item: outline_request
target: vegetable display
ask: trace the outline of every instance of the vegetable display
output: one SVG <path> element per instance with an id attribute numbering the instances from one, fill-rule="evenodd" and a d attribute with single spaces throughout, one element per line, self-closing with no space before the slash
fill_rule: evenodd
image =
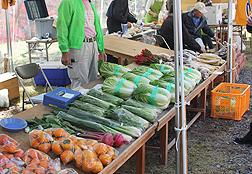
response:
<path id="1" fill-rule="evenodd" d="M 106 110 L 104 114 L 105 118 L 110 118 L 117 121 L 130 125 L 135 127 L 140 128 L 144 130 L 148 127 L 150 123 L 146 120 L 136 115 L 135 115 L 129 111 L 123 108 L 116 108 L 112 107 L 108 110 Z"/>
<path id="2" fill-rule="evenodd" d="M 171 96 L 170 92 L 168 90 L 161 88 L 160 88 L 157 86 L 155 86 L 147 84 L 143 84 L 139 86 L 135 89 L 135 90 L 133 94 L 133 98 L 137 100 L 138 101 L 144 102 L 150 104 L 151 104 L 158 107 L 162 109 L 166 109 L 168 106 L 170 102 Z"/>
<path id="3" fill-rule="evenodd" d="M 174 68 L 168 65 L 162 64 L 151 64 L 150 67 L 151 68 L 158 70 L 163 73 L 166 74 L 164 73 L 169 73 L 170 71 L 174 71 Z"/>
<path id="4" fill-rule="evenodd" d="M 145 103 L 138 101 L 137 101 L 133 99 L 129 99 L 127 100 L 122 102 L 123 106 L 124 105 L 132 106 L 140 108 L 148 109 L 152 110 L 158 114 L 161 112 L 161 109 L 156 107 L 156 106 L 148 104 L 149 103 Z"/>
<path id="5" fill-rule="evenodd" d="M 78 97 L 78 101 L 79 100 L 83 102 L 92 104 L 102 108 L 105 109 L 109 108 L 110 105 L 115 106 L 114 104 L 104 101 L 92 96 L 85 94 L 87 95 L 81 95 Z"/>
<path id="6" fill-rule="evenodd" d="M 114 76 L 112 76 L 104 80 L 104 83 L 102 85 L 102 91 L 116 96 L 121 98 L 128 99 L 126 98 L 131 98 L 132 96 L 133 91 L 135 90 L 137 86 L 132 82 L 120 77 Z"/>
<path id="7" fill-rule="evenodd" d="M 150 84 L 154 86 L 157 86 L 158 84 L 159 87 L 167 89 L 170 93 L 171 95 L 171 103 L 174 103 L 175 101 L 175 84 L 170 82 L 168 82 L 161 80 L 156 80 L 150 83 Z M 188 90 L 184 89 L 184 92 L 186 96 L 189 94 Z M 179 87 L 179 93 L 181 93 L 181 87 Z"/>
<path id="8" fill-rule="evenodd" d="M 143 132 L 139 129 L 135 127 L 126 125 L 122 125 L 119 123 L 113 120 L 106 118 L 101 117 L 91 114 L 86 113 L 86 112 L 73 107 L 70 107 L 67 113 L 75 117 L 83 120 L 87 120 L 99 123 L 103 125 L 105 125 L 123 133 L 127 134 L 133 137 L 140 137 L 142 133 Z"/>
<path id="9" fill-rule="evenodd" d="M 84 129 L 87 130 L 94 132 L 95 132 L 112 133 L 110 134 L 115 135 L 117 133 L 122 133 L 111 128 L 101 124 L 91 121 L 80 119 L 73 116 L 67 113 L 61 111 L 56 115 L 58 116 L 62 118 L 62 119 L 71 123 L 71 124 Z M 125 140 L 130 141 L 132 141 L 132 137 L 123 133 L 122 134 Z"/>
<path id="10" fill-rule="evenodd" d="M 72 107 L 70 106 L 86 111 L 90 113 L 98 116 L 102 116 L 104 112 L 104 109 L 102 108 L 89 103 L 83 102 L 78 100 L 74 100 L 76 101 L 70 103 L 69 106 Z"/>
<path id="11" fill-rule="evenodd" d="M 115 105 L 117 105 L 123 101 L 124 100 L 120 98 L 115 96 L 108 93 L 106 93 L 96 89 L 90 89 L 88 93 L 87 94 L 94 97 L 98 98 L 104 101 L 109 102 Z"/>
<path id="12" fill-rule="evenodd" d="M 144 77 L 150 80 L 151 81 L 158 80 L 159 78 L 149 73 L 141 71 L 131 71 L 132 73 L 137 75 L 140 76 Z"/>
<path id="13" fill-rule="evenodd" d="M 123 105 L 121 107 L 131 112 L 136 115 L 141 117 L 153 123 L 158 114 L 154 111 L 147 108 L 138 108 L 133 106 Z"/>
<path id="14" fill-rule="evenodd" d="M 129 71 L 131 71 L 131 69 L 125 66 L 120 65 L 113 63 L 107 62 L 103 62 L 100 66 L 99 71 L 101 75 L 105 78 L 107 78 L 114 75 L 118 76 L 122 76 L 125 73 Z"/>
<path id="15" fill-rule="evenodd" d="M 126 79 L 135 83 L 136 85 L 137 86 L 141 84 L 149 84 L 150 82 L 150 80 L 142 76 L 139 76 L 130 72 L 128 72 L 122 75 L 122 77 Z"/>
<path id="16" fill-rule="evenodd" d="M 137 66 L 131 71 L 133 72 L 137 71 L 137 72 L 141 71 L 140 72 L 148 73 L 155 76 L 155 77 L 159 78 L 163 76 L 163 72 L 162 74 L 159 70 L 156 70 L 152 68 L 145 66 Z"/>

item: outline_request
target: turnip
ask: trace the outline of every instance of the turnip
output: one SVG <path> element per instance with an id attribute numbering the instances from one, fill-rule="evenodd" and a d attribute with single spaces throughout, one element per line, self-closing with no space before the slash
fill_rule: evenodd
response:
<path id="1" fill-rule="evenodd" d="M 123 143 L 124 142 L 128 144 L 130 142 L 128 141 L 123 139 L 123 137 L 121 133 L 116 133 L 114 136 L 113 141 L 114 139 L 114 146 L 116 147 L 120 147 Z"/>
<path id="2" fill-rule="evenodd" d="M 102 143 L 104 143 L 110 146 L 113 146 L 114 142 L 113 137 L 111 133 L 107 133 L 103 136 L 102 141 Z"/>

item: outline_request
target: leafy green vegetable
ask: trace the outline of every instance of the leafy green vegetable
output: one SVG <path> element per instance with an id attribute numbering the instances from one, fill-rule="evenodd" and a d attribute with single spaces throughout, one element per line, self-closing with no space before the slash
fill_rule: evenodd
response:
<path id="1" fill-rule="evenodd" d="M 150 84 L 154 86 L 158 86 L 157 85 L 162 88 L 167 89 L 171 94 L 171 103 L 174 103 L 175 101 L 175 84 L 170 82 L 167 82 L 163 80 L 154 80 L 156 81 L 152 81 Z M 186 97 L 189 93 L 188 90 L 184 89 L 184 90 Z M 179 87 L 179 93 L 181 93 L 181 87 Z"/>
<path id="2" fill-rule="evenodd" d="M 136 87 L 137 87 L 134 83 L 123 78 L 121 78 L 117 76 L 112 76 L 104 80 L 104 83 L 102 85 L 102 91 L 119 97 L 122 98 L 126 99 L 132 97 L 132 94 Z"/>
<path id="3" fill-rule="evenodd" d="M 117 105 L 123 101 L 124 100 L 120 98 L 105 92 L 103 92 L 99 90 L 94 89 L 90 89 L 88 93 L 87 94 L 94 97 L 98 98 L 104 101 L 109 102 L 115 105 Z"/>
<path id="4" fill-rule="evenodd" d="M 26 121 L 30 129 L 30 130 L 37 129 L 40 124 L 44 129 L 51 128 L 62 128 L 66 131 L 71 134 L 74 134 L 80 132 L 76 129 L 72 129 L 75 127 L 70 124 L 70 123 L 63 120 L 61 118 L 54 115 L 46 114 L 48 115 L 45 115 L 40 119 L 36 117 L 30 119 L 26 119 Z"/>
<path id="5" fill-rule="evenodd" d="M 113 63 L 107 62 L 103 62 L 100 66 L 99 71 L 102 76 L 106 78 L 107 78 L 114 75 L 118 76 L 122 76 L 125 73 L 129 71 L 131 71 L 131 69 L 125 66 L 120 65 Z"/>
<path id="6" fill-rule="evenodd" d="M 127 100 L 122 102 L 122 105 L 134 106 L 135 107 L 141 108 L 148 109 L 152 110 L 158 114 L 161 112 L 161 109 L 156 107 L 156 106 L 148 104 L 149 103 L 145 103 L 138 101 L 137 101 L 133 99 L 129 99 Z"/>
<path id="7" fill-rule="evenodd" d="M 163 74 L 168 73 L 171 71 L 174 71 L 174 68 L 168 65 L 162 64 L 150 64 L 150 68 L 152 68 L 158 70 L 163 73 Z"/>
<path id="8" fill-rule="evenodd" d="M 142 132 L 141 130 L 135 127 L 126 125 L 127 124 L 122 125 L 119 123 L 115 121 L 108 118 L 105 118 L 101 117 L 91 114 L 88 113 L 82 110 L 76 109 L 78 108 L 70 107 L 68 111 L 68 115 L 69 114 L 78 118 L 86 120 L 93 121 L 112 128 L 116 130 L 124 133 L 129 135 L 133 137 L 137 137 L 141 136 Z"/>
<path id="9" fill-rule="evenodd" d="M 149 122 L 146 120 L 130 112 L 123 108 L 119 108 L 111 107 L 110 109 L 106 110 L 104 114 L 105 118 L 110 118 L 117 121 L 130 125 L 135 127 L 140 128 L 144 130 L 149 127 Z"/>
<path id="10" fill-rule="evenodd" d="M 131 71 L 132 73 L 137 75 L 140 76 L 144 77 L 150 80 L 151 81 L 158 80 L 159 78 L 149 73 L 148 73 L 141 71 L 133 71 L 135 72 Z"/>
<path id="11" fill-rule="evenodd" d="M 145 119 L 148 120 L 148 121 L 153 123 L 158 114 L 154 111 L 150 109 L 146 108 L 138 108 L 133 106 L 123 105 L 121 107 L 131 112 L 132 113 Z"/>
<path id="12" fill-rule="evenodd" d="M 170 102 L 171 96 L 170 92 L 168 90 L 161 88 L 160 89 L 157 85 L 156 87 L 152 85 L 146 84 L 141 84 L 143 85 L 139 85 L 135 90 L 133 94 L 133 98 L 137 100 L 142 102 L 151 104 L 158 107 L 162 109 L 166 109 L 168 106 Z"/>
<path id="13" fill-rule="evenodd" d="M 184 71 L 190 72 L 196 75 L 197 77 L 196 83 L 199 83 L 202 77 L 201 73 L 197 70 L 195 69 L 184 66 L 183 67 Z"/>
<path id="14" fill-rule="evenodd" d="M 137 86 L 141 84 L 149 84 L 150 80 L 144 77 L 140 76 L 137 75 L 130 72 L 128 72 L 122 75 L 122 77 L 126 79 L 135 83 L 136 85 Z"/>
<path id="15" fill-rule="evenodd" d="M 128 141 L 131 141 L 132 139 L 132 137 L 123 133 L 122 133 L 104 125 L 91 121 L 80 119 L 73 116 L 67 113 L 61 111 L 56 115 L 66 121 L 70 122 L 71 124 L 80 128 L 82 128 L 86 130 L 94 132 L 111 133 L 113 135 L 117 134 L 115 133 L 120 133 L 122 134 L 124 139 Z"/>
<path id="16" fill-rule="evenodd" d="M 164 76 L 159 79 L 165 81 L 167 82 L 174 83 L 175 83 L 175 77 L 172 77 L 165 74 Z M 192 84 L 186 80 L 184 80 L 184 88 L 189 92 L 191 92 L 193 88 Z M 179 84 L 181 87 L 181 82 L 179 79 Z"/>
<path id="17" fill-rule="evenodd" d="M 70 106 L 86 111 L 90 113 L 98 116 L 102 116 L 104 112 L 104 109 L 102 108 L 89 103 L 83 102 L 78 100 L 74 100 L 76 101 L 70 103 L 69 106 Z"/>
<path id="18" fill-rule="evenodd" d="M 136 71 L 137 72 L 141 71 L 140 72 L 148 73 L 155 76 L 155 77 L 159 78 L 163 76 L 163 72 L 162 74 L 159 70 L 156 70 L 152 68 L 145 66 L 137 66 L 131 71 L 134 72 Z"/>
<path id="19" fill-rule="evenodd" d="M 87 94 L 85 95 L 80 95 L 78 99 L 79 100 L 83 102 L 92 104 L 102 108 L 105 109 L 109 108 L 110 105 L 115 106 L 114 104 L 110 103 L 107 102 L 99 99 L 95 97 L 91 96 Z"/>

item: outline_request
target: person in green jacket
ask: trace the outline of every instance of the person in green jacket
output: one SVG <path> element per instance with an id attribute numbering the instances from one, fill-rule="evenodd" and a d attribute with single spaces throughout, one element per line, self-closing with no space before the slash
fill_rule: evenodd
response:
<path id="1" fill-rule="evenodd" d="M 71 81 L 71 87 L 72 89 L 86 84 L 97 79 L 98 65 L 98 55 L 106 62 L 107 57 L 104 50 L 104 46 L 103 35 L 98 14 L 93 3 L 88 0 L 63 0 L 59 6 L 58 10 L 57 29 L 57 37 L 59 45 L 62 55 L 61 61 L 63 65 L 68 66 L 68 74 Z"/>
<path id="2" fill-rule="evenodd" d="M 164 11 L 166 8 L 166 0 L 148 0 L 146 4 L 146 7 L 145 8 L 147 13 L 146 14 L 145 19 L 145 23 L 157 22 L 158 20 L 158 18 L 160 11 Z"/>

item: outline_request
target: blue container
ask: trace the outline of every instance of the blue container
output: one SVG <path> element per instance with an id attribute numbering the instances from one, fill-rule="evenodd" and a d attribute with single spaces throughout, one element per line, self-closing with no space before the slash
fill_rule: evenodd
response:
<path id="1" fill-rule="evenodd" d="M 66 86 L 70 84 L 71 82 L 68 76 L 67 67 L 63 65 L 59 62 L 52 61 L 50 62 L 45 62 L 40 64 L 40 65 L 44 72 L 47 78 L 52 86 Z M 41 72 L 39 72 L 39 74 L 35 77 L 34 78 L 35 84 L 38 86 L 45 86 L 46 84 L 46 82 Z"/>
<path id="2" fill-rule="evenodd" d="M 51 106 L 58 107 L 64 109 L 68 109 L 62 105 L 68 106 L 72 101 L 76 100 L 79 95 L 81 95 L 81 93 L 77 91 L 72 90 L 67 88 L 61 87 L 58 88 L 44 95 L 43 104 L 48 106 L 53 107 Z"/>

